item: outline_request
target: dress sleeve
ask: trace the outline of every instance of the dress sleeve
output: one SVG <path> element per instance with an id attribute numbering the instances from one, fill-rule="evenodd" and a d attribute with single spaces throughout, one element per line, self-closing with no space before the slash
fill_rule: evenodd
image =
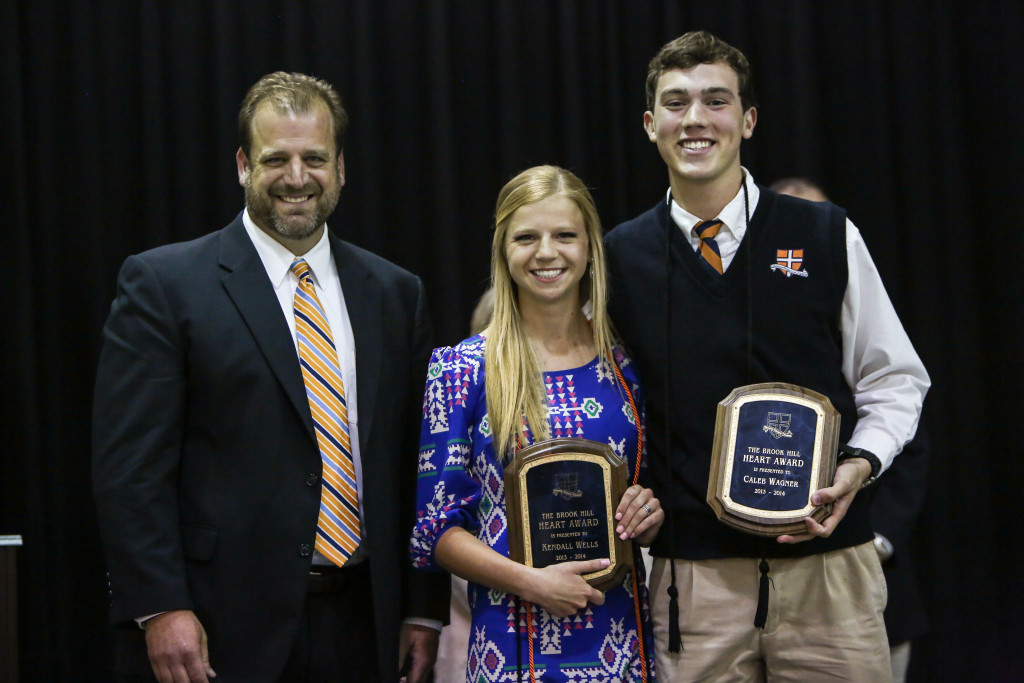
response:
<path id="1" fill-rule="evenodd" d="M 437 542 L 446 530 L 453 526 L 460 526 L 475 534 L 478 527 L 478 509 L 482 496 L 482 485 L 472 466 L 474 454 L 480 452 L 486 427 L 482 354 L 472 353 L 461 344 L 454 348 L 446 347 L 435 350 L 429 363 L 424 398 L 418 465 L 417 498 L 417 517 L 410 544 L 411 560 L 417 569 L 442 570 L 433 557 Z M 474 435 L 478 441 L 474 449 Z"/>

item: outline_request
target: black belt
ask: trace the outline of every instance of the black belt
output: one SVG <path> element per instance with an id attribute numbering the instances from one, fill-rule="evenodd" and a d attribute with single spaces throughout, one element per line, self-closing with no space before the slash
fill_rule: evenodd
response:
<path id="1" fill-rule="evenodd" d="M 365 560 L 351 566 L 347 565 L 340 567 L 333 565 L 312 565 L 309 574 L 307 592 L 311 594 L 333 592 L 338 590 L 355 581 L 368 581 L 369 575 L 369 562 Z"/>

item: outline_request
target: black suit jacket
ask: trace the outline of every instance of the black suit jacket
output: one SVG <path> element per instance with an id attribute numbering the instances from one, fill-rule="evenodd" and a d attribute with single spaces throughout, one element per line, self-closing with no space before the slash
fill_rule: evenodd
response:
<path id="1" fill-rule="evenodd" d="M 117 295 L 105 328 L 94 403 L 94 487 L 109 569 L 112 623 L 120 626 L 118 670 L 148 674 L 144 640 L 133 619 L 166 610 L 193 609 L 209 634 L 211 665 L 223 682 L 274 680 L 287 659 L 303 609 L 319 508 L 321 462 L 293 339 L 263 265 L 238 216 L 227 228 L 190 242 L 165 246 L 129 258 L 121 269 Z M 380 671 L 397 671 L 399 622 L 406 615 L 442 619 L 447 612 L 446 578 L 412 573 L 407 548 L 414 517 L 417 440 L 424 374 L 432 345 L 424 293 L 419 279 L 385 260 L 330 235 L 330 240 L 355 338 L 365 534 L 370 557 Z"/>

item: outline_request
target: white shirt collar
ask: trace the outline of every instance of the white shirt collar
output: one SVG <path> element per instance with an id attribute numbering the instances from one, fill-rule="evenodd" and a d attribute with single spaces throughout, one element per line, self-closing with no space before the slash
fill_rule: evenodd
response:
<path id="1" fill-rule="evenodd" d="M 746 211 L 744 195 L 741 188 L 734 197 L 722 210 L 716 218 L 723 221 L 723 225 L 715 239 L 721 247 L 722 241 L 739 243 L 743 239 L 746 229 Z M 700 237 L 694 234 L 693 228 L 701 219 L 688 212 L 671 197 L 671 188 L 669 188 L 667 198 L 670 203 L 670 214 L 672 219 L 683 232 L 695 250 L 699 246 Z M 745 186 L 746 184 L 750 216 L 754 214 L 759 198 L 759 190 L 751 174 L 743 167 Z"/>
<path id="2" fill-rule="evenodd" d="M 291 266 L 296 257 L 292 252 L 261 229 L 252 220 L 246 208 L 243 214 L 243 221 L 246 231 L 254 245 L 267 272 L 273 287 L 278 288 L 285 278 L 289 277 Z M 325 224 L 325 229 L 318 243 L 301 257 L 309 264 L 315 284 L 322 288 L 321 284 L 330 266 L 330 245 Z"/>

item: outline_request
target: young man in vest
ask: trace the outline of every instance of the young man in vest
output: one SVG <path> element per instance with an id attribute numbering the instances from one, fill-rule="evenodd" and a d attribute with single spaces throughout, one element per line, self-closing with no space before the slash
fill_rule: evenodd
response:
<path id="1" fill-rule="evenodd" d="M 655 207 L 607 235 L 613 319 L 648 381 L 648 443 L 654 488 L 670 514 L 655 545 L 651 587 L 659 681 L 842 680 L 886 681 L 892 677 L 882 612 L 887 597 L 868 515 L 869 491 L 858 493 L 886 469 L 913 433 L 930 379 L 897 318 L 859 232 L 839 207 L 781 196 L 757 185 L 740 163 L 741 141 L 752 136 L 757 120 L 748 60 L 738 50 L 706 32 L 691 32 L 665 45 L 649 64 L 644 127 L 668 167 L 670 188 Z M 839 464 L 832 485 L 812 494 L 813 505 L 834 504 L 832 515 L 819 523 L 808 517 L 805 532 L 766 540 L 722 525 L 705 501 L 718 403 L 737 386 L 769 381 L 793 383 L 827 395 L 841 415 Z"/>

